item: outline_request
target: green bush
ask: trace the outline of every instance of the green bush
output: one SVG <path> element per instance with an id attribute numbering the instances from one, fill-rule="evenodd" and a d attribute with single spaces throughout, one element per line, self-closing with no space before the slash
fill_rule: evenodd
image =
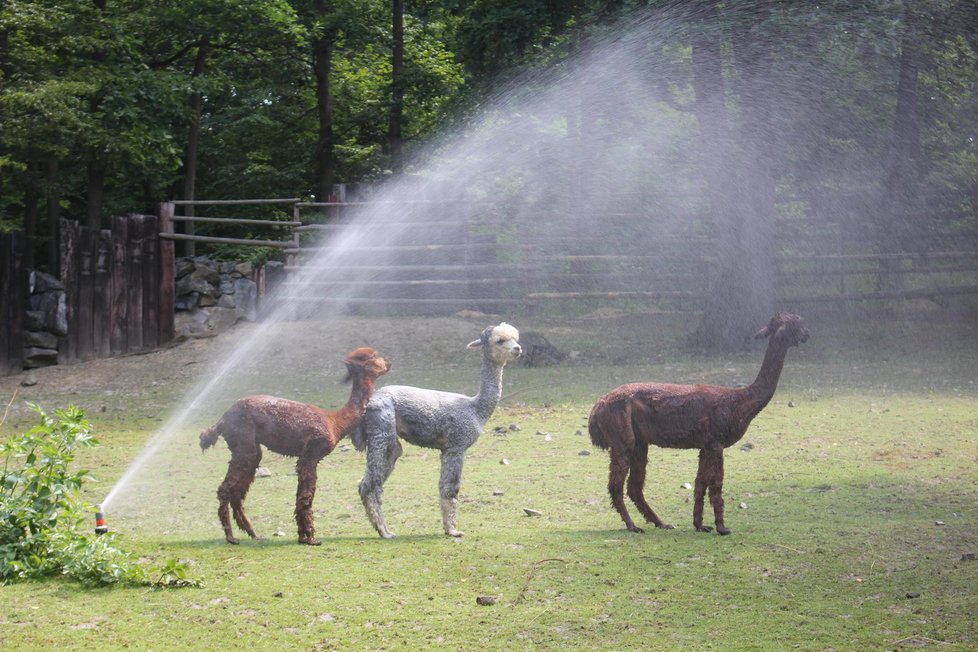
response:
<path id="1" fill-rule="evenodd" d="M 183 564 L 171 560 L 162 568 L 158 582 L 151 579 L 154 574 L 143 569 L 129 554 L 115 547 L 115 536 L 108 534 L 98 536 L 84 527 L 92 521 L 94 507 L 79 498 L 79 491 L 84 481 L 91 478 L 85 470 L 73 471 L 69 468 L 78 448 L 97 446 L 91 426 L 80 409 L 73 406 L 55 411 L 53 419 L 37 405 L 29 404 L 39 416 L 39 423 L 21 436 L 13 436 L 0 446 L 0 454 L 4 461 L 0 489 L 0 583 L 59 574 L 73 578 L 87 585 L 134 584 L 172 586 L 198 585 L 196 581 L 189 579 Z"/>

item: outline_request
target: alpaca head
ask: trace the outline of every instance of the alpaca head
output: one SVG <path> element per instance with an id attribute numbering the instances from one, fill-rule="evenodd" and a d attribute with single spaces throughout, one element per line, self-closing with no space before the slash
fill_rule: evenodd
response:
<path id="1" fill-rule="evenodd" d="M 349 352 L 343 361 L 347 368 L 348 374 L 344 381 L 349 382 L 355 377 L 368 377 L 372 379 L 378 378 L 388 372 L 392 364 L 380 356 L 372 347 L 361 347 Z"/>
<path id="2" fill-rule="evenodd" d="M 755 339 L 770 338 L 771 343 L 778 343 L 788 347 L 796 346 L 805 343 L 809 337 L 809 331 L 804 325 L 802 318 L 794 314 L 785 312 L 779 312 L 771 318 L 768 324 L 755 335 Z"/>
<path id="3" fill-rule="evenodd" d="M 496 364 L 503 365 L 521 355 L 522 349 L 519 343 L 519 333 L 516 328 L 502 321 L 499 325 L 487 327 L 482 333 L 479 339 L 468 344 L 468 348 L 483 348 L 484 354 L 489 356 Z"/>

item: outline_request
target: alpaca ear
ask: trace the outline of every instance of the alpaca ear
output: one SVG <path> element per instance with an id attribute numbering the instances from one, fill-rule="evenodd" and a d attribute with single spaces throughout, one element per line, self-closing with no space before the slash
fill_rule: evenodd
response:
<path id="1" fill-rule="evenodd" d="M 763 328 L 755 334 L 754 339 L 761 339 L 769 337 L 771 333 L 771 327 L 769 323 L 768 325 Z"/>
<path id="2" fill-rule="evenodd" d="M 470 349 L 479 348 L 481 347 L 481 339 L 477 339 L 469 343 L 466 348 Z"/>

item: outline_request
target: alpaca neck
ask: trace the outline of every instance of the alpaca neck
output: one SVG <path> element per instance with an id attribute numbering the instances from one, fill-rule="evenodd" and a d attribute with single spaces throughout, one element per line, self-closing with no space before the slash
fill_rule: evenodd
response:
<path id="1" fill-rule="evenodd" d="M 364 414 L 366 409 L 367 404 L 373 392 L 374 380 L 368 377 L 355 377 L 353 380 L 353 386 L 350 397 L 346 403 L 337 413 L 338 420 L 342 423 L 342 431 L 340 437 L 345 436 L 346 432 L 352 424 L 357 422 Z"/>
<path id="2" fill-rule="evenodd" d="M 767 347 L 762 365 L 756 378 L 752 384 L 746 388 L 746 397 L 751 418 L 761 411 L 772 398 L 777 387 L 784 363 L 788 347 L 782 344 L 771 341 Z"/>
<path id="3" fill-rule="evenodd" d="M 503 366 L 495 364 L 487 355 L 482 363 L 480 389 L 475 399 L 476 413 L 482 425 L 491 417 L 502 395 L 502 384 Z"/>

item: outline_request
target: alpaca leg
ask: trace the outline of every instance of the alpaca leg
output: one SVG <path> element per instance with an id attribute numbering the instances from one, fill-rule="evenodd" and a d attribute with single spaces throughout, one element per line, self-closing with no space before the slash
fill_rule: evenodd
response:
<path id="1" fill-rule="evenodd" d="M 704 498 L 709 480 L 709 475 L 711 471 L 709 464 L 706 450 L 701 450 L 699 454 L 699 465 L 694 487 L 694 498 L 693 521 L 694 527 L 697 531 L 706 532 L 712 532 L 712 527 L 703 525 L 702 521 L 704 502 Z"/>
<path id="2" fill-rule="evenodd" d="M 694 490 L 694 505 L 693 520 L 696 530 L 706 532 L 712 532 L 712 527 L 702 525 L 705 493 L 709 492 L 710 500 L 714 513 L 717 532 L 723 535 L 730 534 L 730 530 L 724 526 L 724 502 L 722 497 L 723 467 L 723 450 L 707 450 L 700 450 L 699 459 L 699 467 Z"/>
<path id="3" fill-rule="evenodd" d="M 246 532 L 253 540 L 264 540 L 256 532 L 244 510 L 243 502 L 255 478 L 255 474 L 262 457 L 262 452 L 260 446 L 256 444 L 249 455 L 243 457 L 245 472 L 231 499 L 231 507 L 234 519 L 239 528 Z"/>
<path id="4" fill-rule="evenodd" d="M 461 450 L 446 451 L 441 452 L 441 469 L 439 485 L 440 502 L 444 531 L 447 536 L 460 537 L 465 534 L 457 529 L 457 496 L 459 491 L 465 451 Z"/>
<path id="5" fill-rule="evenodd" d="M 314 525 L 314 517 L 312 508 L 317 486 L 317 467 L 319 459 L 304 456 L 299 459 L 296 466 L 298 480 L 295 509 L 295 517 L 298 528 L 298 537 L 299 543 L 310 545 L 320 545 L 320 541 L 314 537 L 315 530 Z"/>
<path id="6" fill-rule="evenodd" d="M 627 484 L 628 495 L 647 521 L 653 523 L 657 528 L 668 529 L 673 529 L 672 525 L 664 523 L 655 513 L 645 500 L 643 491 L 646 477 L 648 445 L 636 443 L 635 447 L 630 458 L 630 469 Z"/>
<path id="7" fill-rule="evenodd" d="M 229 544 L 239 544 L 238 539 L 234 537 L 230 519 L 229 506 L 229 500 L 226 495 L 222 490 L 224 486 L 222 482 L 221 488 L 218 489 L 218 496 L 219 502 L 218 515 L 225 534 L 226 540 Z"/>
<path id="8" fill-rule="evenodd" d="M 613 447 L 610 451 L 610 459 L 608 489 L 612 504 L 623 520 L 628 531 L 642 533 L 642 529 L 635 525 L 628 512 L 624 500 L 624 484 L 629 471 L 629 465 L 628 456 L 625 452 L 618 450 Z"/>
<path id="9" fill-rule="evenodd" d="M 384 484 L 392 472 L 396 462 L 402 451 L 402 447 L 396 436 L 392 434 L 388 436 L 372 438 L 368 446 L 366 472 L 358 488 L 368 518 L 381 537 L 387 539 L 392 538 L 396 535 L 388 530 L 381 507 L 381 496 Z"/>
<path id="10" fill-rule="evenodd" d="M 217 494 L 219 501 L 218 515 L 225 533 L 226 541 L 231 544 L 237 544 L 238 540 L 234 537 L 231 522 L 230 508 L 234 507 L 235 517 L 240 527 L 239 512 L 243 500 L 253 478 L 257 464 L 252 465 L 252 456 L 242 451 L 239 447 L 231 448 L 231 457 L 228 470 L 224 480 L 218 489 Z M 242 527 L 249 535 L 254 536 L 246 527 Z"/>
<path id="11" fill-rule="evenodd" d="M 723 450 L 718 451 L 711 451 L 710 455 L 712 459 L 711 464 L 713 471 L 710 477 L 708 488 L 710 500 L 714 512 L 716 529 L 718 534 L 723 535 L 731 534 L 731 530 L 724 525 L 724 501 L 722 497 L 722 487 L 724 475 L 724 465 Z"/>

